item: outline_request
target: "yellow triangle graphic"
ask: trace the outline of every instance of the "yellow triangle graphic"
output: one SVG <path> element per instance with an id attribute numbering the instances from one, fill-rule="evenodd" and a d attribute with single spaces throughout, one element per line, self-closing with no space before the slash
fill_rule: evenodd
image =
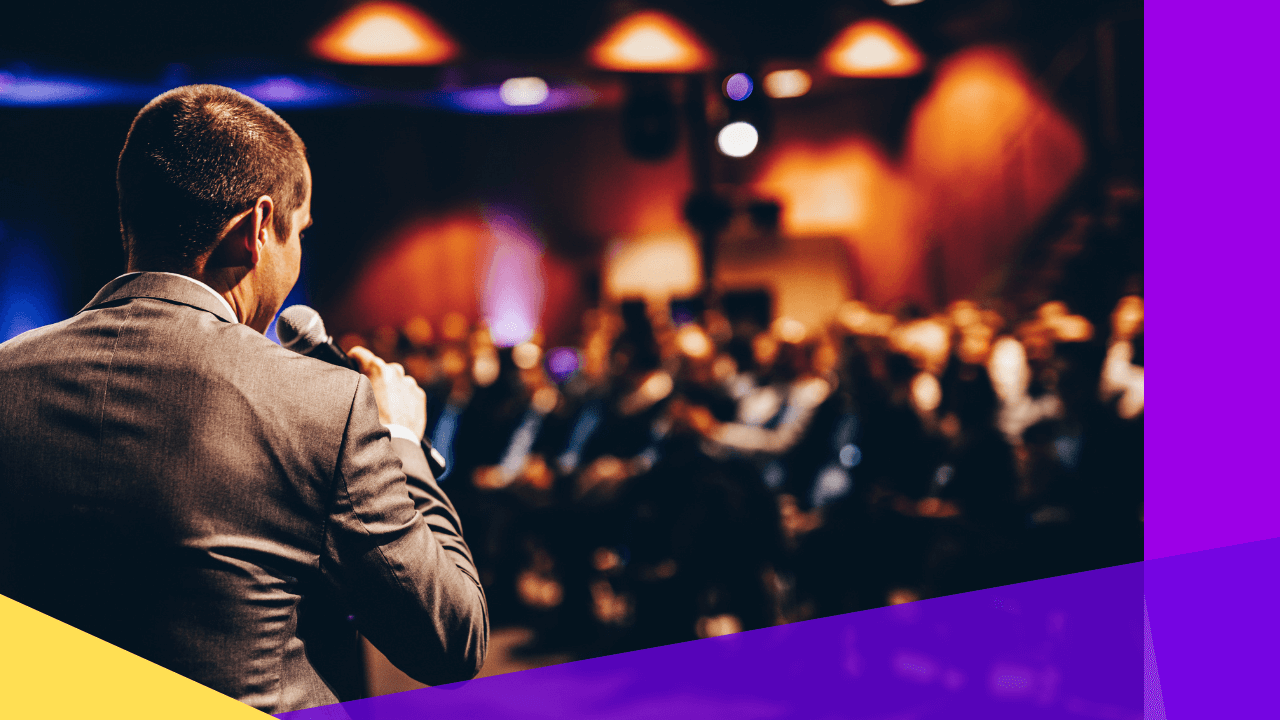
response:
<path id="1" fill-rule="evenodd" d="M 10 599 L 0 595 L 0 717 L 11 718 L 127 720 L 169 720 L 180 716 L 186 720 L 259 719 L 271 717 L 260 711 Z"/>

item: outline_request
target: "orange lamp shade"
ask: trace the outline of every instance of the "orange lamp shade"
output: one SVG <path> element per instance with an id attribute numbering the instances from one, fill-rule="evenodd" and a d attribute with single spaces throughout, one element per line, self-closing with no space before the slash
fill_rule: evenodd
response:
<path id="1" fill-rule="evenodd" d="M 854 77 L 907 77 L 918 73 L 924 68 L 924 57 L 907 36 L 889 23 L 878 20 L 864 20 L 852 24 L 838 35 L 822 53 L 822 63 L 829 72 L 835 75 Z"/>
<path id="2" fill-rule="evenodd" d="M 640 11 L 624 18 L 609 29 L 589 50 L 588 56 L 591 63 L 602 69 L 627 72 L 692 73 L 710 69 L 713 61 L 712 53 L 690 28 L 669 15 L 656 11 Z"/>
<path id="3" fill-rule="evenodd" d="M 367 65 L 423 66 L 444 63 L 456 57 L 460 51 L 458 44 L 433 20 L 411 5 L 395 2 L 372 1 L 359 4 L 337 18 L 319 32 L 310 43 L 311 52 L 319 58 L 337 63 Z"/>

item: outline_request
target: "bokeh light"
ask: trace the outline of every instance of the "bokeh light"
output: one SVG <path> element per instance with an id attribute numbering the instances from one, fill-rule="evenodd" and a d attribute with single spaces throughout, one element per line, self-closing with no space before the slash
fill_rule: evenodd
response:
<path id="1" fill-rule="evenodd" d="M 912 401 L 917 410 L 922 413 L 930 413 L 935 411 L 940 405 L 942 397 L 942 387 L 936 376 L 923 371 L 915 376 L 911 384 L 911 395 Z"/>
<path id="2" fill-rule="evenodd" d="M 689 357 L 695 359 L 705 359 L 710 357 L 715 348 L 710 339 L 698 326 L 691 324 L 683 327 L 677 332 L 676 337 L 677 344 L 682 352 Z"/>
<path id="3" fill-rule="evenodd" d="M 547 83 L 539 77 L 519 77 L 508 79 L 502 83 L 499 89 L 499 95 L 504 104 L 515 107 L 535 106 L 544 102 L 549 97 L 549 89 Z"/>
<path id="4" fill-rule="evenodd" d="M 528 370 L 536 367 L 541 357 L 541 348 L 536 344 L 532 342 L 523 342 L 513 347 L 512 358 L 515 365 L 522 370 Z"/>
<path id="5" fill-rule="evenodd" d="M 787 69 L 771 72 L 764 77 L 763 82 L 766 94 L 773 98 L 789 98 L 803 96 L 811 89 L 812 81 L 809 73 L 800 69 Z"/>
<path id="6" fill-rule="evenodd" d="M 842 465 L 847 468 L 851 468 L 855 467 L 861 462 L 862 456 L 861 450 L 857 445 L 851 444 L 846 444 L 839 450 L 839 460 Z"/>
<path id="7" fill-rule="evenodd" d="M 581 357 L 576 349 L 568 347 L 556 347 L 547 352 L 545 362 L 548 374 L 556 383 L 563 383 L 573 376 L 581 366 Z"/>
<path id="8" fill-rule="evenodd" d="M 723 84 L 723 91 L 726 97 L 735 101 L 742 101 L 748 98 L 752 93 L 754 86 L 752 79 L 746 73 L 736 73 L 726 78 Z"/>
<path id="9" fill-rule="evenodd" d="M 405 325 L 403 329 L 405 337 L 410 343 L 416 347 L 422 347 L 430 344 L 434 337 L 433 328 L 431 324 L 425 317 L 418 315 L 410 319 Z"/>
<path id="10" fill-rule="evenodd" d="M 728 156 L 738 158 L 744 157 L 752 153 L 758 145 L 759 135 L 755 127 L 745 121 L 739 121 L 727 125 L 719 131 L 717 138 L 717 146 L 722 153 Z"/>
<path id="11" fill-rule="evenodd" d="M 787 317 L 780 317 L 772 324 L 772 330 L 775 336 L 784 342 L 794 344 L 798 344 L 803 342 L 808 334 L 807 329 L 803 323 L 795 319 Z"/>

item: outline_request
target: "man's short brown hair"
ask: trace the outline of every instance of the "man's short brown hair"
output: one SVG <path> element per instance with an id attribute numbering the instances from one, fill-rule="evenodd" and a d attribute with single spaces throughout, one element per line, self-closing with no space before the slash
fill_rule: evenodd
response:
<path id="1" fill-rule="evenodd" d="M 226 223 L 236 215 L 252 207 L 257 198 L 266 194 L 274 200 L 274 230 L 284 238 L 291 233 L 291 217 L 306 197 L 305 146 L 289 125 L 268 107 L 232 89 L 213 85 L 197 85 L 174 88 L 151 101 L 135 117 L 120 155 L 117 174 L 121 228 L 126 253 L 134 269 L 182 271 L 191 268 L 196 260 L 214 248 Z"/>

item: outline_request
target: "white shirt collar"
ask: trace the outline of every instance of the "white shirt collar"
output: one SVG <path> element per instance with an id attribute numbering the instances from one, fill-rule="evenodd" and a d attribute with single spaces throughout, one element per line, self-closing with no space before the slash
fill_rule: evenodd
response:
<path id="1" fill-rule="evenodd" d="M 170 276 L 182 278 L 191 282 L 202 288 L 218 300 L 227 311 L 230 318 L 232 318 L 233 322 L 238 323 L 239 319 L 229 303 L 219 294 L 209 286 L 203 282 L 189 276 L 174 273 L 159 271 L 147 271 Z M 141 272 L 132 272 L 118 276 L 117 280 L 123 278 L 141 274 Z"/>

